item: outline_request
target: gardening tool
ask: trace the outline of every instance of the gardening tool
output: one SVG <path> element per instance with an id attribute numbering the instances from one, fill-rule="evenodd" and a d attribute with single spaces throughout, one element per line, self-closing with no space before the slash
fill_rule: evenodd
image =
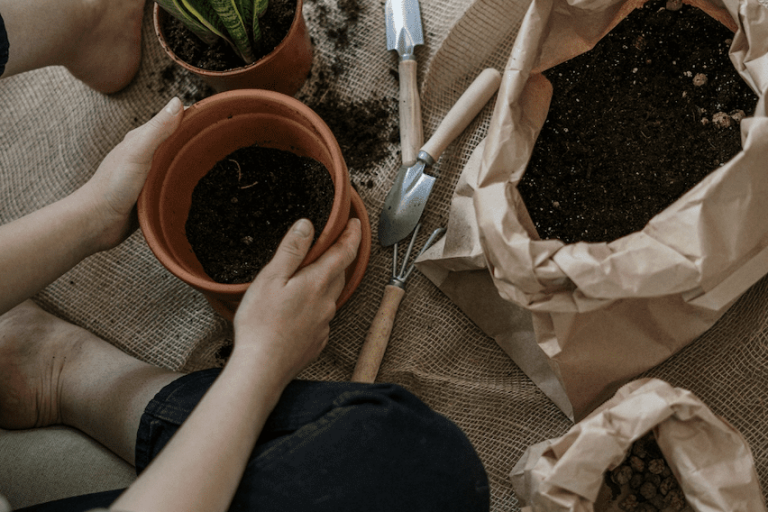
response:
<path id="1" fill-rule="evenodd" d="M 445 228 L 438 228 L 432 233 L 413 262 L 408 267 L 409 259 L 420 227 L 417 223 L 408 246 L 399 273 L 397 268 L 398 262 L 398 243 L 394 244 L 392 268 L 392 279 L 385 288 L 382 301 L 371 325 L 360 352 L 351 380 L 355 382 L 363 382 L 372 383 L 375 379 L 389 340 L 397 310 L 405 292 L 405 282 L 415 267 L 415 261 L 445 232 Z"/>
<path id="2" fill-rule="evenodd" d="M 399 73 L 400 93 L 399 104 L 401 149 L 402 161 L 404 165 L 409 165 L 416 161 L 418 150 L 423 141 L 423 133 L 420 104 L 417 83 L 417 64 L 414 53 L 414 46 L 424 44 L 419 4 L 418 0 L 387 0 L 385 6 L 385 17 L 387 44 L 387 50 L 397 50 L 399 57 L 398 69 Z"/>
<path id="3" fill-rule="evenodd" d="M 445 149 L 469 124 L 498 89 L 501 79 L 500 73 L 491 67 L 482 71 L 447 114 L 433 135 L 424 145 L 418 155 L 418 160 L 412 165 L 403 165 L 399 170 L 392 188 L 386 197 L 379 221 L 378 234 L 380 243 L 384 246 L 392 245 L 405 237 L 418 222 L 437 176 L 428 175 L 424 171 L 437 160 Z"/>

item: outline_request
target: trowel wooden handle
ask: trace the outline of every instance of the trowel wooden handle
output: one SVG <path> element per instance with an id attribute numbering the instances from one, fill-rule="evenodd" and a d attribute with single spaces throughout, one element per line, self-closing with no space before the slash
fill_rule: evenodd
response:
<path id="1" fill-rule="evenodd" d="M 488 68 L 482 71 L 447 114 L 432 136 L 421 149 L 426 152 L 436 161 L 448 145 L 461 134 L 474 118 L 497 91 L 501 81 L 501 74 L 495 68 Z"/>
<path id="2" fill-rule="evenodd" d="M 399 72 L 400 94 L 399 100 L 400 126 L 400 132 L 402 163 L 406 165 L 412 165 L 417 159 L 418 153 L 423 143 L 423 132 L 420 103 L 417 82 L 417 60 L 401 60 L 399 64 Z"/>
<path id="3" fill-rule="evenodd" d="M 388 344 L 394 321 L 399 305 L 405 293 L 405 289 L 392 285 L 387 285 L 379 308 L 374 318 L 360 352 L 351 380 L 357 382 L 371 383 L 375 381 L 382 360 Z"/>

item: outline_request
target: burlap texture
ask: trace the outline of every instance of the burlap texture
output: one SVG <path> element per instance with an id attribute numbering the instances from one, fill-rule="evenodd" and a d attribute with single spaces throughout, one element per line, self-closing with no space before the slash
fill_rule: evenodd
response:
<path id="1" fill-rule="evenodd" d="M 492 510 L 520 510 L 507 475 L 529 445 L 564 434 L 572 424 L 503 351 L 422 275 L 416 271 L 409 279 L 378 379 L 403 384 L 440 412 L 453 419 L 467 433 L 485 463 L 492 485 Z M 149 3 L 145 11 L 142 67 L 133 83 L 121 93 L 107 96 L 93 92 L 60 68 L 48 68 L 0 81 L 0 222 L 8 222 L 70 193 L 89 179 L 106 153 L 120 141 L 126 132 L 146 121 L 176 94 L 188 104 L 203 84 L 179 70 L 172 86 L 161 79 L 170 64 L 153 36 Z M 47 310 L 95 333 L 129 353 L 153 364 L 184 371 L 219 365 L 215 352 L 232 339 L 231 325 L 215 314 L 202 296 L 168 273 L 155 259 L 139 231 L 117 249 L 87 259 L 36 297 Z M 765 427 L 768 367 L 768 280 L 764 279 L 747 292 L 708 333 L 649 374 L 689 389 L 742 432 L 751 445 L 763 487 L 768 481 L 768 440 Z M 485 67 L 503 68 L 527 4 L 518 0 L 421 0 L 426 45 L 417 48 L 425 140 L 467 85 Z M 317 73 L 296 96 L 302 100 L 319 88 L 332 88 L 356 100 L 380 94 L 396 99 L 399 87 L 389 71 L 396 69 L 396 56 L 386 51 L 382 1 L 362 0 L 360 18 L 350 30 L 351 45 L 337 51 L 318 19 L 319 5 L 329 6 L 331 17 L 337 16 L 336 0 L 307 0 L 304 11 L 315 46 L 314 70 L 340 58 L 346 71 L 319 84 Z M 330 343 L 317 362 L 303 372 L 301 378 L 348 380 L 361 345 L 391 273 L 391 249 L 376 244 L 378 214 L 400 163 L 397 145 L 392 145 L 390 156 L 377 164 L 371 176 L 372 188 L 355 182 L 372 220 L 374 241 L 370 264 L 361 286 L 333 321 Z M 492 108 L 491 103 L 459 139 L 446 150 L 436 167 L 441 173 L 424 214 L 421 244 L 432 229 L 446 224 L 453 188 L 472 150 L 485 135 Z"/>

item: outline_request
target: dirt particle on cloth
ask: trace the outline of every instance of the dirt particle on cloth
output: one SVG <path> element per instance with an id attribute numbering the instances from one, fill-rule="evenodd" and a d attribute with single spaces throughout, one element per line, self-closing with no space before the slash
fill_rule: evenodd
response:
<path id="1" fill-rule="evenodd" d="M 355 100 L 343 96 L 334 90 L 329 90 L 318 98 L 309 99 L 307 103 L 328 125 L 338 142 L 351 175 L 356 177 L 363 174 L 369 174 L 372 167 L 378 162 L 390 155 L 393 137 L 399 137 L 396 115 L 397 104 L 395 99 L 376 96 L 362 100 Z"/>

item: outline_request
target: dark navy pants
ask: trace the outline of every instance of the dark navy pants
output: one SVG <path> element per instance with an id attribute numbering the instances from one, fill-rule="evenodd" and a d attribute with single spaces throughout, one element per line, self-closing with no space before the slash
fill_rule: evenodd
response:
<path id="1" fill-rule="evenodd" d="M 7 64 L 9 56 L 9 43 L 5 26 L 2 16 L 0 14 L 0 77 L 4 73 L 6 64 Z"/>
<path id="2" fill-rule="evenodd" d="M 489 488 L 486 473 L 469 440 L 453 422 L 435 412 L 406 390 L 394 384 L 294 381 L 285 390 L 277 406 L 268 419 L 254 449 L 230 509 L 234 511 L 394 511 L 450 511 L 465 512 L 489 510 Z M 183 376 L 161 390 L 147 406 L 137 435 L 136 466 L 139 474 L 168 442 L 221 371 L 213 368 Z M 109 506 L 122 491 L 116 490 L 53 502 L 25 509 L 29 511 L 84 511 L 90 508 Z"/>

